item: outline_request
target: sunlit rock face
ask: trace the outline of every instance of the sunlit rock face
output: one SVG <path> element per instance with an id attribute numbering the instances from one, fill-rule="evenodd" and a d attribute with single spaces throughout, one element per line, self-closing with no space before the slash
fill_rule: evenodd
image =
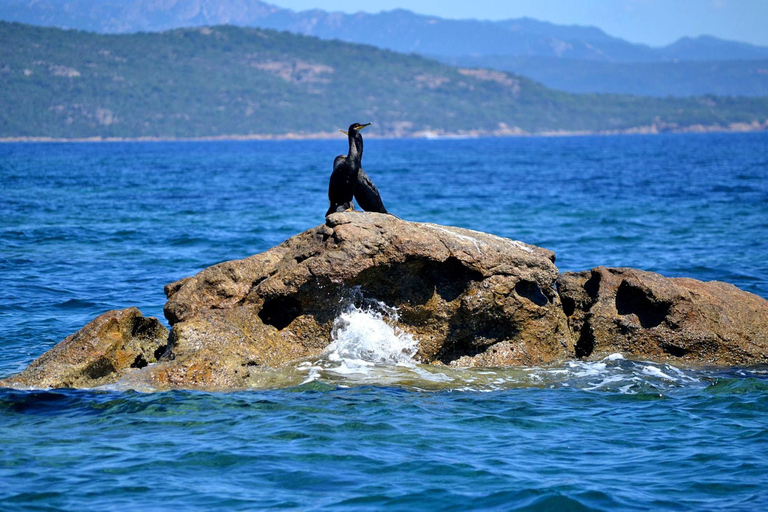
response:
<path id="1" fill-rule="evenodd" d="M 599 267 L 590 271 L 562 274 L 558 280 L 558 288 L 573 335 L 576 356 L 598 358 L 614 352 L 656 360 L 664 360 L 683 364 L 725 366 L 768 363 L 768 301 L 723 282 L 706 282 L 685 278 L 666 278 L 658 274 L 629 268 L 611 268 Z"/>
<path id="2" fill-rule="evenodd" d="M 100 315 L 76 333 L 68 337 L 33 362 L 23 372 L 4 381 L 0 381 L 0 385 L 31 388 L 90 388 L 114 383 L 127 374 L 156 362 L 166 349 L 168 330 L 155 318 L 145 318 L 136 307 L 122 310 L 113 310 Z"/>
<path id="3" fill-rule="evenodd" d="M 465 229 L 404 221 L 390 215 L 350 212 L 331 215 L 324 224 L 293 237 L 281 245 L 246 259 L 222 263 L 166 287 L 168 300 L 164 313 L 173 326 L 168 360 L 154 368 L 154 378 L 171 383 L 194 377 L 202 384 L 229 386 L 248 376 L 249 368 L 280 365 L 298 358 L 317 355 L 331 343 L 333 323 L 347 304 L 375 299 L 398 311 L 394 326 L 418 341 L 417 361 L 458 366 L 492 366 L 546 364 L 572 356 L 571 335 L 554 285 L 558 274 L 553 252 L 512 240 Z"/>

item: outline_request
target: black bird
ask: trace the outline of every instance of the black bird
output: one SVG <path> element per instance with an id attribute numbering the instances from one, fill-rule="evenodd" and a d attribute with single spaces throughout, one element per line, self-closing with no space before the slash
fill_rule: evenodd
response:
<path id="1" fill-rule="evenodd" d="M 371 124 L 352 123 L 349 127 L 347 132 L 349 145 L 348 155 L 340 155 L 335 158 L 333 166 L 333 170 L 329 182 L 328 194 L 330 206 L 326 214 L 326 216 L 336 212 L 354 209 L 352 202 L 358 178 L 358 172 L 360 168 L 360 159 L 358 153 L 358 145 L 356 144 L 355 137 L 358 131 Z"/>
<path id="2" fill-rule="evenodd" d="M 363 152 L 363 138 L 357 129 L 354 133 L 354 139 L 357 152 L 357 163 L 358 171 L 356 183 L 354 191 L 354 197 L 360 207 L 365 211 L 383 213 L 389 213 L 384 206 L 379 193 L 372 181 L 362 168 L 361 163 Z"/>

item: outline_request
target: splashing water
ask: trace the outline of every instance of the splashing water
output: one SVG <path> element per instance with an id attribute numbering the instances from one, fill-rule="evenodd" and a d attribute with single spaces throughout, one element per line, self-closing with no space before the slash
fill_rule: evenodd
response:
<path id="1" fill-rule="evenodd" d="M 377 301 L 370 301 L 365 309 L 352 305 L 335 320 L 332 333 L 333 340 L 326 351 L 328 359 L 335 362 L 350 361 L 358 364 L 369 365 L 374 363 L 391 364 L 413 364 L 413 357 L 418 349 L 418 342 L 409 334 L 403 332 L 394 325 L 398 319 L 397 310 Z"/>
<path id="2" fill-rule="evenodd" d="M 579 389 L 627 394 L 663 393 L 676 388 L 690 386 L 705 387 L 709 380 L 707 374 L 691 370 L 682 370 L 669 364 L 626 359 L 620 354 L 612 354 L 598 361 L 570 361 L 557 365 L 542 367 L 482 368 L 460 368 L 441 365 L 421 364 L 415 358 L 419 347 L 417 339 L 397 327 L 398 310 L 378 301 L 364 298 L 359 290 L 355 290 L 350 302 L 334 322 L 331 343 L 317 360 L 303 362 L 294 369 L 306 374 L 302 384 L 318 381 L 343 387 L 363 385 L 389 385 L 426 390 L 495 391 L 504 389 L 533 387 L 542 388 L 574 387 Z"/>
<path id="3" fill-rule="evenodd" d="M 332 331 L 332 342 L 317 361 L 301 363 L 296 369 L 309 372 L 304 383 L 320 380 L 328 381 L 341 386 L 365 384 L 388 385 L 411 385 L 415 387 L 425 384 L 452 380 L 439 372 L 431 371 L 424 365 L 418 365 L 414 358 L 419 348 L 418 340 L 397 327 L 398 315 L 397 309 L 375 300 L 365 299 L 357 289 L 351 302 L 335 320 Z"/>

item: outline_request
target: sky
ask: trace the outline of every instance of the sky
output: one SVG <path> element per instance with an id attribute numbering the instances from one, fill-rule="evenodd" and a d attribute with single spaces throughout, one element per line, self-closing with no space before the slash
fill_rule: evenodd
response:
<path id="1" fill-rule="evenodd" d="M 358 12 L 363 11 L 372 13 L 399 8 L 407 9 L 418 13 L 458 19 L 469 18 L 493 20 L 524 17 L 525 16 L 558 24 L 597 26 L 609 34 L 632 42 L 660 46 L 671 43 L 684 36 L 711 35 L 725 39 L 740 41 L 768 47 L 768 0 L 363 0 L 356 2 L 345 0 L 264 0 L 269 3 L 296 10 L 317 8 L 328 11 Z"/>

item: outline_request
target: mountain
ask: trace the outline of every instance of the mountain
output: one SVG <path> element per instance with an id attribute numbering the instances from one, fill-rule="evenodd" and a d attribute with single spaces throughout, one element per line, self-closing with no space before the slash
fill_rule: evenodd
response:
<path id="1" fill-rule="evenodd" d="M 722 98 L 660 99 L 610 95 L 577 95 L 555 91 L 520 76 L 497 71 L 453 67 L 415 55 L 406 55 L 367 46 L 260 29 L 225 26 L 178 29 L 164 32 L 109 35 L 0 22 L 0 137 L 190 137 L 332 133 L 353 121 L 374 122 L 371 134 L 403 136 L 428 133 L 487 134 L 537 133 L 550 131 L 627 130 L 652 126 L 666 130 L 693 125 L 727 125 L 731 123 L 764 123 L 768 118 L 768 99 Z"/>
<path id="2" fill-rule="evenodd" d="M 405 53 L 416 53 L 451 63 L 483 66 L 530 76 L 548 86 L 571 92 L 605 92 L 660 96 L 686 96 L 702 94 L 762 96 L 768 88 L 768 74 L 763 72 L 768 58 L 768 48 L 710 37 L 684 38 L 660 49 L 615 38 L 594 27 L 566 26 L 525 18 L 499 21 L 451 20 L 399 10 L 370 14 L 362 13 L 350 14 L 313 10 L 297 12 L 254 0 L 0 0 L 0 19 L 38 25 L 80 29 L 104 33 L 126 33 L 225 24 L 286 30 L 295 33 L 370 45 Z M 710 62 L 740 62 L 719 68 L 729 68 L 730 73 L 718 73 Z"/>
<path id="3" fill-rule="evenodd" d="M 724 40 L 710 36 L 702 36 L 695 38 L 685 37 L 659 50 L 664 60 L 697 61 L 755 60 L 768 60 L 768 48 L 752 45 L 745 43 Z"/>
<path id="4" fill-rule="evenodd" d="M 768 48 L 724 40 L 712 37 L 684 38 L 666 47 L 657 48 L 631 43 L 609 35 L 596 27 L 564 26 L 527 18 L 493 21 L 444 19 L 434 16 L 422 15 L 401 9 L 372 14 L 361 12 L 354 14 L 316 10 L 296 12 L 256 0 L 0 0 L 0 19 L 38 25 L 77 29 L 107 33 L 122 33 L 142 31 L 162 31 L 176 28 L 227 24 L 284 30 L 301 34 L 372 45 L 399 52 L 451 57 L 504 55 L 509 56 L 538 56 L 615 62 L 652 62 L 672 60 L 727 60 L 768 59 Z"/>
<path id="5" fill-rule="evenodd" d="M 661 97 L 674 96 L 679 97 L 700 96 L 710 94 L 725 96 L 740 96 L 755 97 L 768 96 L 768 60 L 751 60 L 644 62 L 618 63 L 545 57 L 509 56 L 465 56 L 449 58 L 439 58 L 443 62 L 460 66 L 489 68 L 521 74 L 552 88 L 577 93 L 614 93 Z"/>

